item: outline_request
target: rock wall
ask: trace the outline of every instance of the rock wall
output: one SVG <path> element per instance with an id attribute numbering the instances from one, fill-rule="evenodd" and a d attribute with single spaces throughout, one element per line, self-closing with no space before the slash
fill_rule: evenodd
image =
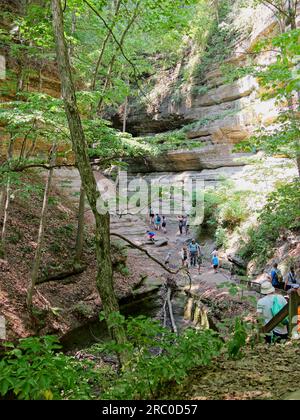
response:
<path id="1" fill-rule="evenodd" d="M 262 4 L 254 9 L 250 7 L 237 10 L 233 25 L 243 29 L 230 57 L 224 63 L 220 63 L 209 71 L 201 80 L 193 79 L 180 86 L 180 100 L 174 101 L 172 94 L 178 84 L 182 62 L 173 69 L 169 69 L 156 76 L 156 85 L 143 106 L 134 104 L 130 107 L 127 122 L 127 129 L 135 135 L 149 135 L 181 127 L 192 122 L 191 127 L 186 127 L 186 138 L 199 144 L 199 148 L 164 153 L 154 159 L 146 157 L 129 162 L 132 172 L 171 171 L 179 171 L 198 170 L 228 166 L 241 165 L 240 161 L 236 163 L 236 156 L 231 153 L 233 145 L 251 136 L 259 126 L 272 124 L 279 111 L 274 99 L 263 101 L 261 97 L 261 89 L 256 78 L 247 75 L 231 83 L 225 83 L 220 64 L 228 64 L 234 67 L 241 68 L 249 64 L 249 57 L 253 57 L 252 50 L 254 45 L 266 35 L 278 33 L 278 24 L 273 12 Z M 268 64 L 274 60 L 274 53 L 266 53 L 255 56 L 256 63 L 264 65 Z M 122 112 L 112 118 L 118 126 L 122 118 Z M 186 63 L 195 59 L 191 52 L 189 57 L 185 58 Z"/>
<path id="2" fill-rule="evenodd" d="M 246 137 L 252 132 L 258 122 L 267 123 L 276 115 L 277 111 L 274 101 L 261 101 L 259 86 L 256 79 L 251 76 L 246 76 L 232 83 L 226 84 L 219 65 L 228 64 L 237 67 L 242 67 L 246 64 L 253 47 L 265 35 L 276 32 L 276 19 L 271 10 L 264 6 L 260 6 L 255 9 L 248 8 L 237 11 L 234 24 L 238 27 L 242 25 L 252 25 L 250 33 L 240 38 L 234 48 L 231 57 L 224 62 L 217 65 L 206 74 L 203 80 L 198 81 L 196 77 L 180 89 L 182 97 L 180 101 L 175 102 L 171 96 L 174 86 L 178 81 L 181 63 L 172 70 L 163 71 L 157 78 L 157 82 L 148 99 L 147 105 L 138 109 L 131 107 L 128 117 L 128 128 L 136 134 L 149 134 L 164 131 L 167 126 L 171 129 L 193 121 L 198 121 L 204 119 L 211 119 L 215 116 L 221 117 L 216 120 L 208 123 L 200 129 L 191 130 L 190 138 L 210 137 L 213 143 L 234 143 Z M 261 64 L 268 64 L 272 59 L 272 53 L 265 55 L 260 55 L 257 60 Z M 202 62 L 199 56 L 197 61 Z M 201 88 L 205 92 L 201 94 Z M 196 93 L 198 88 L 200 93 Z"/>

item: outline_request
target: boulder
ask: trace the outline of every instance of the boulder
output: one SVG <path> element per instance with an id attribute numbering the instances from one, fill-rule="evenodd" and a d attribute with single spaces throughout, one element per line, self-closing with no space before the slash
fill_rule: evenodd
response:
<path id="1" fill-rule="evenodd" d="M 166 246 L 168 244 L 168 240 L 166 239 L 161 239 L 163 240 L 159 240 L 155 242 L 155 246 L 158 247 Z"/>

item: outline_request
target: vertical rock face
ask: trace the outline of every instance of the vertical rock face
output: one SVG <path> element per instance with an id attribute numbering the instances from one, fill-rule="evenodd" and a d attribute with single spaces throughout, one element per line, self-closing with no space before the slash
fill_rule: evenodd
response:
<path id="1" fill-rule="evenodd" d="M 230 83 L 226 83 L 222 69 L 222 64 L 229 64 L 233 69 L 242 68 L 251 63 L 250 57 L 254 57 L 257 63 L 263 65 L 270 63 L 274 58 L 274 53 L 261 54 L 253 56 L 252 51 L 254 45 L 266 35 L 275 34 L 278 30 L 278 25 L 273 12 L 265 6 L 259 6 L 254 9 L 249 7 L 237 11 L 232 24 L 242 30 L 230 56 L 226 61 L 214 66 L 200 80 L 195 77 L 182 84 L 180 88 L 180 98 L 174 99 L 174 92 L 178 85 L 182 63 L 178 64 L 174 69 L 169 69 L 156 76 L 156 83 L 148 98 L 147 105 L 132 104 L 128 116 L 127 129 L 135 135 L 153 135 L 160 132 L 176 129 L 192 122 L 186 129 L 186 137 L 192 141 L 193 145 L 199 143 L 199 148 L 195 148 L 191 151 L 185 151 L 168 152 L 153 159 L 146 158 L 130 161 L 132 172 L 197 170 L 235 164 L 235 156 L 230 153 L 233 145 L 251 136 L 260 125 L 270 125 L 279 113 L 273 98 L 264 102 L 261 98 L 261 90 L 255 77 L 247 75 Z M 186 63 L 195 59 L 195 51 L 185 58 Z M 121 113 L 113 117 L 117 126 L 122 117 Z M 196 59 L 201 65 L 201 57 L 199 53 Z"/>

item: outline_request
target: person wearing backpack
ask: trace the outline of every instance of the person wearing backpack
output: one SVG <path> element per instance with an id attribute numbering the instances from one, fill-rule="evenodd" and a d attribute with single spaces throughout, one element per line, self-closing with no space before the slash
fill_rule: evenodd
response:
<path id="1" fill-rule="evenodd" d="M 297 282 L 295 270 L 293 266 L 291 266 L 286 278 L 284 286 L 284 290 L 288 291 L 289 290 L 293 288 L 299 288 L 299 283 Z"/>
<path id="2" fill-rule="evenodd" d="M 155 219 L 155 228 L 156 230 L 160 230 L 161 226 L 161 218 L 159 214 L 156 214 Z"/>
<path id="3" fill-rule="evenodd" d="M 191 267 L 196 267 L 196 264 L 199 251 L 200 247 L 198 243 L 196 243 L 195 239 L 192 239 L 192 240 L 189 245 L 189 251 L 190 261 Z"/>
<path id="4" fill-rule="evenodd" d="M 288 303 L 283 296 L 276 294 L 275 288 L 273 286 L 269 281 L 265 281 L 261 284 L 261 288 L 260 293 L 265 296 L 258 300 L 257 305 L 257 313 L 261 316 L 263 320 L 263 324 L 265 325 Z M 277 341 L 284 340 L 288 338 L 288 333 L 287 326 L 285 320 L 284 322 L 279 324 L 271 331 L 273 332 L 266 334 L 265 338 L 267 343 L 271 343 Z"/>
<path id="5" fill-rule="evenodd" d="M 284 288 L 283 277 L 281 272 L 278 268 L 278 264 L 276 263 L 274 263 L 270 274 L 271 276 L 272 286 L 275 288 L 279 289 L 283 289 Z"/>

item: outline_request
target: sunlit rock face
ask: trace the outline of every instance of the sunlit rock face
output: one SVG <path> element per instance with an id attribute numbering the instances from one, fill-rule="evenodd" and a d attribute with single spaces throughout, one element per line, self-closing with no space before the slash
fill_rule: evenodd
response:
<path id="1" fill-rule="evenodd" d="M 224 83 L 224 76 L 220 65 L 212 68 L 199 80 L 195 78 L 181 85 L 180 92 L 180 98 L 174 99 L 174 90 L 179 79 L 181 62 L 175 68 L 166 70 L 157 75 L 155 85 L 144 106 L 140 103 L 130 104 L 127 122 L 127 130 L 136 135 L 152 135 L 181 127 L 192 122 L 192 127 L 186 131 L 187 138 L 200 145 L 191 151 L 185 150 L 165 153 L 153 159 L 146 158 L 130 161 L 132 171 L 142 172 L 168 170 L 168 171 L 197 170 L 222 166 L 233 165 L 236 157 L 231 155 L 233 145 L 253 135 L 256 129 L 262 124 L 266 126 L 273 123 L 279 112 L 274 100 L 261 101 L 261 89 L 256 78 L 249 75 L 229 83 Z M 241 68 L 249 64 L 249 57 L 255 44 L 266 35 L 275 34 L 278 30 L 277 22 L 271 10 L 264 6 L 260 6 L 255 9 L 249 7 L 237 11 L 234 24 L 240 28 L 244 28 L 244 34 L 238 40 L 232 52 L 231 57 L 221 64 L 229 64 L 236 68 Z M 268 64 L 274 60 L 274 53 L 268 52 L 255 57 L 258 64 L 263 65 Z M 121 127 L 123 109 L 112 118 L 116 127 Z M 200 59 L 195 52 L 185 58 L 186 62 Z"/>
<path id="2" fill-rule="evenodd" d="M 154 158 L 146 157 L 148 156 L 126 160 L 129 164 L 129 171 L 133 173 L 145 173 L 171 171 L 177 172 L 186 171 L 200 171 L 204 169 L 216 169 L 222 167 L 243 166 L 243 157 L 239 154 L 235 154 L 231 153 L 231 148 L 225 145 L 209 145 L 198 149 L 170 151 L 159 155 Z"/>

